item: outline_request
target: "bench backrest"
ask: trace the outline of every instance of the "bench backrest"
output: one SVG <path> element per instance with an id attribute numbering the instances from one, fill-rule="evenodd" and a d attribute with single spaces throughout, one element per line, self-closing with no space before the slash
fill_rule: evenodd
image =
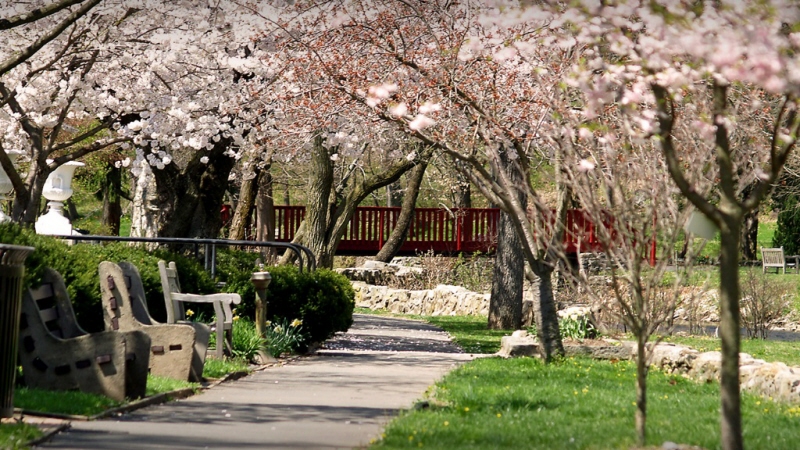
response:
<path id="1" fill-rule="evenodd" d="M 785 267 L 785 258 L 784 254 L 783 247 L 777 248 L 765 248 L 761 247 L 762 258 L 762 262 L 765 267 Z"/>
<path id="2" fill-rule="evenodd" d="M 181 293 L 181 291 L 176 264 L 171 261 L 168 266 L 164 260 L 159 260 L 158 264 L 165 302 L 168 323 L 175 323 L 176 321 L 185 319 L 185 311 L 182 302 L 172 300 L 171 293 Z"/>
<path id="3" fill-rule="evenodd" d="M 130 298 L 130 304 L 134 317 L 141 323 L 147 325 L 153 325 L 158 323 L 150 315 L 147 306 L 147 301 L 145 291 L 140 273 L 135 265 L 126 261 L 122 261 L 118 265 L 122 271 Z"/>
<path id="4" fill-rule="evenodd" d="M 42 283 L 38 288 L 30 290 L 30 295 L 39 311 L 39 315 L 50 333 L 59 338 L 71 338 L 89 334 L 79 326 L 63 279 L 58 272 L 50 268 L 45 268 Z"/>

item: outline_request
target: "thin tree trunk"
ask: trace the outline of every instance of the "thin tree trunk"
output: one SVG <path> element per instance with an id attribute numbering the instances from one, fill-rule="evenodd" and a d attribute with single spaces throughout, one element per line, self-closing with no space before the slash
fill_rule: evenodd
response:
<path id="1" fill-rule="evenodd" d="M 758 242 L 757 244 L 759 220 L 758 218 L 759 212 L 757 209 L 745 215 L 742 228 L 741 249 L 742 258 L 746 261 L 754 261 L 757 259 L 758 249 Z"/>
<path id="2" fill-rule="evenodd" d="M 273 195 L 273 179 L 269 168 L 262 170 L 259 182 L 258 195 L 256 199 L 256 239 L 260 241 L 273 241 L 275 237 L 276 220 Z M 271 265 L 274 261 L 277 255 L 276 249 L 267 248 L 263 248 L 262 253 L 264 262 Z"/>
<path id="3" fill-rule="evenodd" d="M 257 165 L 252 166 L 253 176 L 248 178 L 243 181 L 239 194 L 239 198 L 231 223 L 228 238 L 232 240 L 244 240 L 246 237 L 246 231 L 251 225 L 251 218 L 255 206 L 261 172 Z"/>
<path id="4" fill-rule="evenodd" d="M 143 160 L 141 170 L 136 180 L 132 203 L 132 221 L 130 233 L 130 237 L 158 237 L 158 218 L 157 191 L 155 183 L 155 179 L 149 164 Z"/>
<path id="5" fill-rule="evenodd" d="M 646 397 L 647 391 L 647 379 L 648 371 L 646 353 L 646 338 L 645 333 L 641 332 L 637 338 L 637 352 L 636 369 L 637 373 L 636 394 L 636 403 L 635 424 L 639 446 L 644 447 L 646 443 L 646 431 L 647 401 Z"/>
<path id="6" fill-rule="evenodd" d="M 542 346 L 542 356 L 545 362 L 550 362 L 556 357 L 564 356 L 564 350 L 558 326 L 558 318 L 555 306 L 555 301 L 552 280 L 552 276 L 553 272 L 552 268 L 540 267 L 544 264 L 540 264 L 539 269 L 534 271 L 539 278 L 539 295 L 537 308 L 535 308 L 535 320 L 537 327 L 537 336 Z"/>
<path id="7" fill-rule="evenodd" d="M 460 172 L 456 172 L 456 180 L 457 178 L 456 190 L 454 194 L 454 208 L 472 208 L 471 199 L 471 185 L 467 179 Z"/>
<path id="8" fill-rule="evenodd" d="M 122 180 L 122 174 L 121 169 L 115 166 L 113 162 L 110 162 L 107 168 L 105 179 L 103 186 L 103 207 L 102 224 L 108 227 L 110 234 L 114 236 L 119 235 L 122 212 L 121 204 Z"/>
<path id="9" fill-rule="evenodd" d="M 410 176 L 406 193 L 404 197 L 400 215 L 394 229 L 375 258 L 375 260 L 389 263 L 400 249 L 406 239 L 409 227 L 413 218 L 417 199 L 419 194 L 422 181 L 428 165 L 427 161 L 421 161 L 413 170 Z"/>
<path id="10" fill-rule="evenodd" d="M 720 269 L 720 325 L 719 330 L 722 358 L 720 387 L 721 409 L 721 447 L 726 450 L 743 450 L 741 415 L 740 407 L 741 401 L 739 373 L 740 331 L 740 319 L 739 300 L 740 296 L 739 275 L 739 241 L 741 234 L 741 216 L 739 217 L 726 217 L 726 223 L 721 230 Z"/>

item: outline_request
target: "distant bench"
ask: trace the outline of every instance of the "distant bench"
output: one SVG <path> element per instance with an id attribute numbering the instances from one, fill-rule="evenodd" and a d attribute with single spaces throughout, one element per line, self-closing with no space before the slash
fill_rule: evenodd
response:
<path id="1" fill-rule="evenodd" d="M 782 245 L 780 248 L 767 248 L 761 247 L 762 265 L 763 272 L 766 273 L 768 268 L 776 268 L 776 272 L 777 274 L 782 268 L 785 275 L 787 266 L 793 268 L 797 271 L 799 267 L 800 256 L 794 255 L 790 257 L 791 262 L 787 262 Z"/>

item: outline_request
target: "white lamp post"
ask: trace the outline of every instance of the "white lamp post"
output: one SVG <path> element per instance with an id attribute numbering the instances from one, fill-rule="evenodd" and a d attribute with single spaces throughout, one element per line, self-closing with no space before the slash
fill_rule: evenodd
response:
<path id="1" fill-rule="evenodd" d="M 13 185 L 10 179 L 2 167 L 0 165 L 0 202 L 7 200 L 9 195 L 13 190 Z M 16 150 L 5 151 L 13 165 L 19 156 L 23 154 L 23 152 Z M 0 223 L 11 221 L 11 217 L 5 214 L 0 207 Z"/>
<path id="2" fill-rule="evenodd" d="M 42 194 L 48 201 L 48 212 L 39 218 L 35 224 L 35 229 L 37 234 L 49 235 L 71 235 L 73 230 L 70 222 L 63 214 L 63 202 L 70 198 L 73 193 L 71 187 L 71 183 L 75 170 L 79 167 L 84 166 L 84 164 L 76 161 L 70 161 L 60 166 L 49 175 L 45 183 Z M 52 161 L 48 159 L 48 164 Z"/>

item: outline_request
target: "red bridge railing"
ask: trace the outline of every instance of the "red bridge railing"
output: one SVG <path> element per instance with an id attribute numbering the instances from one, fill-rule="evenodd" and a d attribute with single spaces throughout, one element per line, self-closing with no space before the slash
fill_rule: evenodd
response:
<path id="1" fill-rule="evenodd" d="M 476 208 L 449 209 L 431 208 L 416 208 L 407 237 L 400 251 L 403 255 L 431 251 L 438 253 L 458 253 L 491 252 L 496 248 L 497 232 L 500 210 L 491 208 L 480 209 Z M 341 254 L 374 254 L 380 250 L 396 225 L 401 209 L 397 207 L 357 207 L 337 250 Z M 568 210 L 564 243 L 566 253 L 601 251 L 601 243 L 595 233 L 595 226 L 581 209 Z M 276 206 L 276 242 L 291 242 L 305 215 L 305 206 Z"/>
<path id="2" fill-rule="evenodd" d="M 406 239 L 399 252 L 407 254 L 431 251 L 438 253 L 477 252 L 489 252 L 495 249 L 499 214 L 499 209 L 486 209 L 468 208 L 460 209 L 416 208 Z M 346 254 L 376 253 L 381 249 L 395 227 L 401 211 L 400 207 L 357 207 L 353 216 L 337 249 L 337 253 Z M 275 206 L 276 220 L 276 241 L 287 242 L 291 241 L 305 216 L 305 206 Z"/>

